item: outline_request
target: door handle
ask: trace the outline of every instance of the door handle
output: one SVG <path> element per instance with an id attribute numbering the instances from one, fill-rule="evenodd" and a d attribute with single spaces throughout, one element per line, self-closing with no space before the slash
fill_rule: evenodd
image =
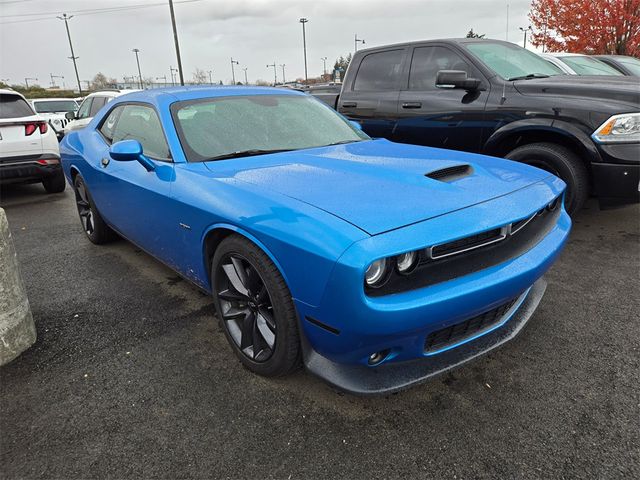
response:
<path id="1" fill-rule="evenodd" d="M 402 108 L 407 109 L 417 109 L 422 107 L 422 103 L 420 102 L 407 102 L 402 104 Z"/>
<path id="2" fill-rule="evenodd" d="M 355 102 L 343 102 L 342 105 L 342 107 L 347 108 L 353 108 L 357 107 L 357 103 Z"/>
<path id="3" fill-rule="evenodd" d="M 108 158 L 104 157 L 103 157 L 101 161 L 101 166 L 102 164 L 103 168 L 107 166 L 109 166 L 108 165 L 110 161 Z"/>

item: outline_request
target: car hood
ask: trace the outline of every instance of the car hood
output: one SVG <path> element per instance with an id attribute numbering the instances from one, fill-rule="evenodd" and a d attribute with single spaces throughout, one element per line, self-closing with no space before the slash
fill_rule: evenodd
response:
<path id="1" fill-rule="evenodd" d="M 205 164 L 216 177 L 231 178 L 277 192 L 330 213 L 354 225 L 370 235 L 374 235 L 439 216 L 505 195 L 547 178 L 551 174 L 529 166 L 506 160 L 449 150 L 392 143 L 386 140 L 372 140 L 338 146 L 317 148 L 238 159 L 209 162 Z M 427 177 L 445 174 L 450 166 L 462 171 L 457 175 L 436 179 Z"/>
<path id="2" fill-rule="evenodd" d="M 547 95 L 584 98 L 604 99 L 631 104 L 637 107 L 640 103 L 640 89 L 635 78 L 622 76 L 589 76 L 567 75 L 559 75 L 546 78 L 514 81 L 514 86 L 522 95 Z"/>

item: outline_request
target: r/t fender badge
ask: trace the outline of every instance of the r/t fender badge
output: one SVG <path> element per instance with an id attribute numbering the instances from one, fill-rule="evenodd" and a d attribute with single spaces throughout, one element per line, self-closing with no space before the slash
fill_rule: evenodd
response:
<path id="1" fill-rule="evenodd" d="M 185 229 L 190 230 L 191 230 L 191 227 L 188 225 L 184 223 L 179 223 L 179 226 Z"/>

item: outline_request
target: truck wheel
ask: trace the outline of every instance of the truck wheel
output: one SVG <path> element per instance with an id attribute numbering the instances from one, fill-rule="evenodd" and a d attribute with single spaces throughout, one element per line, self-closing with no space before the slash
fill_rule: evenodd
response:
<path id="1" fill-rule="evenodd" d="M 585 165 L 574 152 L 561 145 L 550 143 L 534 143 L 521 146 L 508 153 L 505 158 L 517 161 L 543 169 L 561 178 L 567 185 L 565 196 L 565 207 L 568 213 L 572 215 L 581 209 L 589 195 L 589 174 Z"/>
<path id="2" fill-rule="evenodd" d="M 66 186 L 66 182 L 64 174 L 61 169 L 59 172 L 49 177 L 43 179 L 42 182 L 43 186 L 47 193 L 60 193 L 64 191 Z"/>

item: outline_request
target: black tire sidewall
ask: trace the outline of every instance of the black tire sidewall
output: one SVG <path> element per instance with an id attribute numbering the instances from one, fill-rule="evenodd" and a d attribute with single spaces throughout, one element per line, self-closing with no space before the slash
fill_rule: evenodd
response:
<path id="1" fill-rule="evenodd" d="M 79 195 L 77 191 L 77 186 L 81 183 L 84 185 L 87 196 L 87 200 L 89 203 L 91 208 L 93 221 L 94 230 L 90 234 L 83 228 L 84 233 L 91 242 L 98 245 L 111 241 L 115 236 L 112 230 L 104 221 L 100 215 L 96 207 L 88 187 L 83 178 L 78 174 L 74 179 L 73 185 L 75 196 Z"/>
<path id="2" fill-rule="evenodd" d="M 60 193 L 64 191 L 66 187 L 66 179 L 62 170 L 61 170 L 48 177 L 43 179 L 42 183 L 47 193 Z"/>
<path id="3" fill-rule="evenodd" d="M 265 253 L 250 241 L 238 235 L 232 235 L 221 242 L 214 255 L 211 264 L 212 292 L 218 319 L 225 335 L 232 349 L 245 367 L 257 374 L 270 377 L 285 375 L 296 369 L 299 365 L 299 336 L 297 322 L 297 317 L 290 292 L 277 268 Z M 215 286 L 219 262 L 228 254 L 235 254 L 241 256 L 255 268 L 264 282 L 271 300 L 276 326 L 276 337 L 275 350 L 269 359 L 264 362 L 255 362 L 244 354 L 236 344 L 230 333 L 222 316 L 222 311 Z"/>

